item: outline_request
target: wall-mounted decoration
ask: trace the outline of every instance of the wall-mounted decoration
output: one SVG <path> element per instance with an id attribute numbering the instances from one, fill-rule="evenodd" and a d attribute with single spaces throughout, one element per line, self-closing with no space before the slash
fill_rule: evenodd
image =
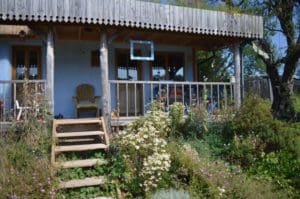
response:
<path id="1" fill-rule="evenodd" d="M 130 59 L 132 60 L 149 61 L 153 61 L 154 59 L 154 45 L 153 41 L 137 40 L 130 40 Z"/>

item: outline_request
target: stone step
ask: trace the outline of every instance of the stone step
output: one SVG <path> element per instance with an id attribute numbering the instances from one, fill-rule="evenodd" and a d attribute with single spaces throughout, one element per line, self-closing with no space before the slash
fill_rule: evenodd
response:
<path id="1" fill-rule="evenodd" d="M 68 169 L 66 168 L 71 168 L 86 167 L 90 167 L 98 165 L 103 165 L 107 163 L 107 161 L 102 159 L 86 159 L 84 160 L 76 160 L 70 161 L 58 162 L 56 163 L 56 167 L 63 168 Z"/>
<path id="2" fill-rule="evenodd" d="M 100 135 L 98 136 L 104 135 L 104 132 L 102 131 L 83 131 L 81 132 L 73 132 L 57 133 L 56 132 L 55 137 L 60 138 L 75 137 L 93 136 Z"/>
<path id="3" fill-rule="evenodd" d="M 59 188 L 63 189 L 72 188 L 84 187 L 100 185 L 106 183 L 106 178 L 102 176 L 98 176 L 100 177 L 91 177 L 83 179 L 77 179 L 66 181 L 61 182 L 60 181 Z"/>
<path id="4" fill-rule="evenodd" d="M 108 148 L 107 145 L 103 144 L 85 144 L 83 145 L 76 145 L 60 146 L 56 146 L 54 150 L 55 150 L 56 154 L 57 152 L 61 152 L 78 151 L 84 151 L 93 150 L 102 149 L 106 149 Z"/>

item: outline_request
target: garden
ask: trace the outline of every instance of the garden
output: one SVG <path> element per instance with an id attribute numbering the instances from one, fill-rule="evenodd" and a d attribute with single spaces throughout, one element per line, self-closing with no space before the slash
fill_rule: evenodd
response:
<path id="1" fill-rule="evenodd" d="M 125 130 L 111 137 L 111 146 L 106 152 L 96 151 L 88 155 L 105 160 L 105 165 L 100 165 L 90 168 L 77 168 L 58 171 L 51 167 L 50 160 L 51 133 L 50 122 L 42 122 L 34 117 L 29 117 L 26 121 L 16 122 L 6 134 L 1 135 L 0 149 L 0 188 L 1 198 L 94 198 L 98 196 L 107 196 L 118 198 L 184 199 L 193 198 L 300 198 L 300 124 L 275 120 L 271 113 L 271 106 L 270 102 L 254 96 L 247 96 L 238 112 L 229 108 L 210 115 L 200 107 L 191 107 L 186 115 L 184 106 L 179 103 L 174 103 L 168 115 L 162 111 L 159 103 L 155 103 L 147 114 L 129 125 Z M 84 178 L 98 175 L 107 177 L 107 183 L 100 186 L 62 190 L 58 189 L 59 180 Z M 75 155 L 71 153 L 67 156 L 72 159 L 79 159 L 88 154 Z"/>

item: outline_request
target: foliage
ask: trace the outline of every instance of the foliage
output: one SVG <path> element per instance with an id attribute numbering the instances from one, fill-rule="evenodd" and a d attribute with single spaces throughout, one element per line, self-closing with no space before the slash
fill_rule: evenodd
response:
<path id="1" fill-rule="evenodd" d="M 281 198 L 285 196 L 284 191 L 279 190 L 275 190 L 271 182 L 262 178 L 250 177 L 243 173 L 239 166 L 234 166 L 220 160 L 211 160 L 207 157 L 198 154 L 190 145 L 186 144 L 182 145 L 172 141 L 168 146 L 168 151 L 171 153 L 172 161 L 170 172 L 172 172 L 172 178 L 173 186 L 177 188 L 183 188 L 189 191 L 192 197 L 197 198 L 275 198 Z"/>
<path id="2" fill-rule="evenodd" d="M 300 112 L 300 94 L 298 93 L 294 93 L 293 96 L 293 100 L 295 109 L 299 114 Z"/>
<path id="3" fill-rule="evenodd" d="M 115 196 L 115 186 L 111 184 L 103 184 L 105 185 L 90 187 L 86 187 L 71 189 L 68 190 L 60 193 L 59 198 L 68 198 L 72 199 L 74 198 L 78 199 L 95 198 L 98 196 Z"/>
<path id="4" fill-rule="evenodd" d="M 261 176 L 265 176 L 272 177 L 279 187 L 287 189 L 291 189 L 290 192 L 296 192 L 298 189 L 298 195 L 299 193 L 300 183 L 299 178 L 300 180 L 300 159 L 296 157 L 291 153 L 284 151 L 282 151 L 277 153 L 273 152 L 272 152 L 268 154 L 262 154 L 261 161 L 258 162 L 254 167 L 250 169 L 250 172 Z"/>
<path id="5" fill-rule="evenodd" d="M 51 142 L 45 115 L 47 111 L 46 106 L 46 101 L 42 98 L 35 98 L 38 96 L 32 94 L 32 92 L 29 86 L 25 84 L 23 91 L 22 99 L 25 104 L 32 103 L 34 98 L 34 100 L 37 110 L 26 110 L 24 114 L 27 119 L 19 121 L 13 120 L 12 125 L 6 134 L 1 135 L 0 140 L 0 166 L 1 170 L 0 175 L 0 198 L 55 198 L 57 193 L 56 188 L 56 179 L 51 176 L 51 168 L 49 155 L 49 151 Z"/>
<path id="6" fill-rule="evenodd" d="M 291 152 L 295 152 L 296 148 L 295 138 L 297 130 L 287 123 L 273 119 L 269 102 L 254 96 L 248 96 L 245 100 L 240 110 L 236 114 L 233 120 L 232 124 L 233 138 L 229 154 L 229 160 L 240 164 L 244 167 L 249 167 L 257 161 L 262 153 L 277 152 L 275 151 L 286 150 Z"/>
<path id="7" fill-rule="evenodd" d="M 229 171 L 237 165 L 250 172 L 251 176 L 249 177 L 242 173 L 238 175 L 233 175 L 231 184 L 224 180 L 221 184 L 229 183 L 225 187 L 226 193 L 237 198 L 241 197 L 242 193 L 252 195 L 245 187 L 250 186 L 254 190 L 259 189 L 259 185 L 267 187 L 269 191 L 259 190 L 261 195 L 267 198 L 271 198 L 273 189 L 277 189 L 275 198 L 279 198 L 283 191 L 287 193 L 289 197 L 295 196 L 299 185 L 297 172 L 299 168 L 300 147 L 299 124 L 292 124 L 274 119 L 271 112 L 271 103 L 255 96 L 248 96 L 244 101 L 241 109 L 236 112 L 229 110 L 223 113 L 219 117 L 207 119 L 205 113 L 197 120 L 190 120 L 191 115 L 198 114 L 196 109 L 191 109 L 192 111 L 186 119 L 180 123 L 180 127 L 177 134 L 182 136 L 181 142 L 189 144 L 198 154 L 202 162 L 219 161 L 221 158 L 229 162 L 228 167 Z M 185 173 L 183 168 L 193 168 L 190 164 L 196 164 L 194 168 L 202 168 L 201 163 L 195 163 L 195 158 L 187 158 L 192 152 L 184 153 L 178 152 L 178 148 L 182 148 L 182 146 L 176 146 L 171 153 L 172 163 L 171 171 L 175 173 L 178 171 L 186 176 L 173 179 L 171 180 L 184 186 L 187 184 L 190 188 L 195 186 L 193 190 L 204 190 L 204 192 L 196 193 L 202 197 L 213 197 L 214 192 L 208 191 L 213 188 L 217 190 L 215 183 L 201 175 L 194 176 L 196 172 L 192 169 L 188 169 Z M 203 170 L 216 167 L 214 165 L 206 164 Z M 275 159 L 279 163 L 275 165 L 271 162 Z M 187 122 L 188 126 L 197 127 L 187 130 Z M 200 124 L 204 124 L 205 128 L 199 128 Z M 208 196 L 204 196 L 203 193 L 212 194 Z M 187 137 L 182 135 L 188 132 Z M 191 185 L 193 181 L 198 183 Z M 170 176 L 177 176 L 176 173 Z M 217 173 L 212 176 L 218 176 Z M 181 139 L 176 138 L 177 141 Z"/>
<path id="8" fill-rule="evenodd" d="M 0 142 L 1 151 L 0 149 L 0 166 L 1 170 L 0 175 L 0 192 L 2 197 L 13 198 L 55 198 L 56 193 L 55 184 L 56 186 L 55 180 L 50 176 L 51 172 L 50 162 L 46 154 L 33 148 L 22 140 L 17 142 L 15 140 L 7 139 L 3 139 Z"/>
<path id="9" fill-rule="evenodd" d="M 184 107 L 182 103 L 175 102 L 174 104 L 170 105 L 170 109 L 169 114 L 170 120 L 171 136 L 177 137 L 175 136 L 181 136 L 182 130 L 183 130 L 184 120 L 183 115 L 184 117 Z"/>
<path id="10" fill-rule="evenodd" d="M 167 189 L 169 190 L 160 190 L 151 195 L 151 199 L 190 199 L 189 193 L 183 190 Z"/>
<path id="11" fill-rule="evenodd" d="M 127 129 L 121 134 L 119 142 L 120 151 L 124 158 L 127 169 L 130 174 L 128 189 L 131 193 L 135 193 L 135 196 L 147 196 L 150 192 L 152 190 L 158 186 L 163 178 L 164 173 L 169 171 L 170 163 L 170 155 L 166 151 L 166 143 L 165 137 L 170 134 L 169 121 L 166 115 L 155 105 L 154 108 L 144 117 L 129 125 Z"/>
<path id="12" fill-rule="evenodd" d="M 199 71 L 198 78 L 199 81 L 212 81 L 210 82 L 219 81 L 228 81 L 229 79 L 229 67 L 233 66 L 231 61 L 227 62 L 233 57 L 231 57 L 231 53 L 229 50 L 209 51 L 202 51 L 198 50 L 196 54 L 198 71 Z"/>

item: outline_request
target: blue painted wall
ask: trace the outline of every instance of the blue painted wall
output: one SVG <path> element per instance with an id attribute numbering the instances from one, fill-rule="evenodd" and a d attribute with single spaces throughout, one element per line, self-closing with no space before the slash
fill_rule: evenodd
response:
<path id="1" fill-rule="evenodd" d="M 55 100 L 55 114 L 61 113 L 65 117 L 75 117 L 75 112 L 74 105 L 72 99 L 72 97 L 76 95 L 76 87 L 81 84 L 86 83 L 93 85 L 95 88 L 95 94 L 99 96 L 101 88 L 100 69 L 99 67 L 91 67 L 91 51 L 98 49 L 97 43 L 95 42 L 66 41 L 57 41 L 55 45 L 55 86 L 54 90 Z"/>
<path id="2" fill-rule="evenodd" d="M 9 43 L 6 41 L 0 40 L 0 80 L 10 80 L 11 78 L 11 52 Z M 9 83 L 5 85 L 0 85 L 0 100 L 2 101 L 6 101 L 6 110 L 8 110 L 9 109 L 11 100 L 10 99 L 11 94 L 10 96 L 11 91 Z"/>

